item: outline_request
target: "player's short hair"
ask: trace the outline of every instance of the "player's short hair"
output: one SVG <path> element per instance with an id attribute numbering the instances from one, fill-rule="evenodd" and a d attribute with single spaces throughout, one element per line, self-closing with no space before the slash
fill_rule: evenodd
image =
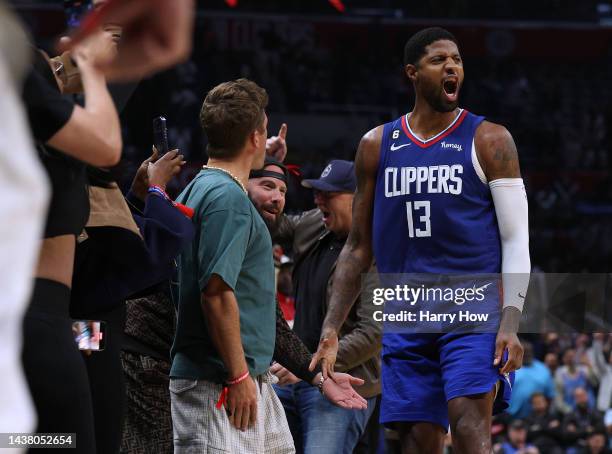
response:
<path id="1" fill-rule="evenodd" d="M 237 80 L 221 83 L 209 91 L 203 103 L 200 113 L 200 124 L 207 136 L 208 142 L 207 152 L 210 157 L 217 158 L 230 158 L 235 156 L 244 145 L 248 137 L 253 131 L 262 129 L 265 116 L 265 109 L 268 103 L 268 96 L 266 91 L 254 82 L 247 79 L 242 78 Z"/>
<path id="2" fill-rule="evenodd" d="M 422 56 L 426 54 L 426 47 L 435 42 L 441 40 L 448 40 L 454 42 L 459 47 L 458 41 L 452 33 L 440 27 L 432 27 L 421 30 L 412 36 L 407 42 L 404 48 L 404 65 L 411 64 L 415 66 Z"/>

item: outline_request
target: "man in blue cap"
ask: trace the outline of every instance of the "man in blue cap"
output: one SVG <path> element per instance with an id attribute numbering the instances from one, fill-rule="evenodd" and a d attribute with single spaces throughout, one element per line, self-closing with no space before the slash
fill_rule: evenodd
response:
<path id="1" fill-rule="evenodd" d="M 280 220 L 275 241 L 289 240 L 293 242 L 294 259 L 293 284 L 296 303 L 296 310 L 293 329 L 311 352 L 316 351 L 326 313 L 337 260 L 346 240 L 352 224 L 352 205 L 356 182 L 353 161 L 333 160 L 325 167 L 319 179 L 304 180 L 301 185 L 313 189 L 316 208 L 296 216 L 283 216 Z M 357 388 L 357 392 L 368 400 L 368 409 L 359 411 L 349 411 L 329 405 L 322 396 L 285 369 L 281 364 L 275 364 L 271 370 L 279 379 L 279 386 L 274 387 L 284 407 L 297 450 L 306 454 L 318 452 L 351 453 L 359 440 L 374 409 L 376 396 L 380 393 L 380 366 L 378 357 L 380 349 L 381 327 L 373 318 L 374 304 L 362 302 L 358 297 L 354 309 L 342 327 L 336 370 L 349 373 L 364 380 L 365 384 Z"/>

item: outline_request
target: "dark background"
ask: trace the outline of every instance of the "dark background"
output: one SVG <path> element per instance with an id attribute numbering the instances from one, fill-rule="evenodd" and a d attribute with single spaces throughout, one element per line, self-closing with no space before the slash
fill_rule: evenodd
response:
<path id="1" fill-rule="evenodd" d="M 189 62 L 138 83 L 122 113 L 124 133 L 123 185 L 128 185 L 136 166 L 148 156 L 151 145 L 151 120 L 159 114 L 168 117 L 170 145 L 180 148 L 190 162 L 173 190 L 179 190 L 205 160 L 205 141 L 198 124 L 199 107 L 208 89 L 220 82 L 240 77 L 250 77 L 269 91 L 270 134 L 275 134 L 281 122 L 288 122 L 289 162 L 299 164 L 305 177 L 316 177 L 330 158 L 352 159 L 359 139 L 365 132 L 410 110 L 414 97 L 402 69 L 402 48 L 412 33 L 424 27 L 440 24 L 458 37 L 465 62 L 466 77 L 460 105 L 507 127 L 517 143 L 530 203 L 531 252 L 534 269 L 549 272 L 607 271 L 612 253 L 612 204 L 610 127 L 612 118 L 612 8 L 607 1 L 433 1 L 427 2 L 346 0 L 343 14 L 326 1 L 240 1 L 235 9 L 220 1 L 199 1 L 193 53 Z M 39 46 L 52 51 L 54 41 L 65 31 L 65 20 L 62 1 L 14 2 Z M 294 183 L 289 190 L 288 211 L 312 207 L 311 193 Z"/>

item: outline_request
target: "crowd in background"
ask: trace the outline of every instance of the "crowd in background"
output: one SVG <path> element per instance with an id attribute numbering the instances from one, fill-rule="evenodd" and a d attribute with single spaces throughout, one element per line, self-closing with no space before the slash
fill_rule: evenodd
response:
<path id="1" fill-rule="evenodd" d="M 612 229 L 612 195 L 610 181 L 610 125 L 612 118 L 612 89 L 606 81 L 612 79 L 612 65 L 608 62 L 548 62 L 511 58 L 468 59 L 466 63 L 466 78 L 462 93 L 462 105 L 507 127 L 512 133 L 518 148 L 530 203 L 531 254 L 535 269 L 547 272 L 603 272 L 612 256 L 612 242 L 605 241 Z M 351 51 L 350 42 L 336 42 L 333 49 L 316 47 L 307 42 L 288 45 L 275 38 L 267 52 L 228 52 L 206 47 L 191 61 L 146 83 L 134 95 L 134 101 L 127 106 L 123 117 L 127 122 L 124 158 L 135 163 L 144 158 L 150 127 L 147 112 L 163 111 L 170 120 L 170 141 L 184 151 L 194 172 L 204 160 L 202 150 L 206 143 L 197 126 L 198 95 L 217 82 L 239 75 L 250 77 L 267 87 L 272 96 L 270 110 L 282 118 L 285 114 L 366 116 L 372 125 L 388 121 L 402 114 L 412 102 L 412 91 L 401 71 L 400 51 L 374 45 L 378 52 Z M 307 148 L 296 142 L 291 144 L 291 161 L 299 165 L 305 178 L 318 175 L 329 157 L 352 159 L 357 142 L 347 139 L 319 149 Z M 303 210 L 313 206 L 307 195 L 298 188 L 288 196 L 288 211 Z M 166 102 L 151 96 L 152 90 L 161 90 L 168 94 Z M 293 132 L 301 125 L 291 124 Z"/>
<path id="2" fill-rule="evenodd" d="M 554 333 L 530 336 L 528 340 L 524 340 L 525 356 L 523 367 L 517 371 L 510 408 L 507 413 L 495 418 L 492 435 L 497 444 L 496 452 L 505 453 L 523 452 L 558 453 L 607 453 L 612 451 L 610 440 L 612 433 L 612 412 L 610 405 L 612 394 L 612 337 L 608 334 L 595 334 L 561 335 Z"/>
<path id="3" fill-rule="evenodd" d="M 483 0 L 458 0 L 450 3 L 440 0 L 425 2 L 412 2 L 408 3 L 400 0 L 380 0 L 374 6 L 372 1 L 364 0 L 345 0 L 341 3 L 349 11 L 359 12 L 361 10 L 380 11 L 405 17 L 426 17 L 476 19 L 486 18 L 505 19 L 586 21 L 593 21 L 597 19 L 599 10 L 598 6 L 601 2 L 594 0 L 575 2 L 565 2 L 561 0 L 545 0 L 534 2 L 523 0 L 512 2 L 506 2 L 502 0 L 489 1 Z M 280 11 L 320 14 L 324 13 L 329 14 L 335 11 L 327 0 L 321 0 L 305 3 L 298 0 L 292 0 L 281 2 L 268 2 L 263 5 L 255 0 L 239 0 L 241 9 L 262 12 L 276 13 Z M 208 9 L 220 9 L 227 8 L 226 3 L 221 0 L 203 0 L 202 5 Z"/>
<path id="4" fill-rule="evenodd" d="M 604 272 L 612 256 L 612 194 L 609 175 L 612 164 L 609 142 L 612 107 L 612 65 L 608 62 L 540 62 L 526 59 L 480 58 L 466 61 L 466 81 L 462 94 L 462 105 L 508 127 L 517 142 L 530 200 L 531 253 L 534 270 L 550 272 Z M 272 33 L 265 37 L 266 47 L 261 53 L 243 52 L 228 53 L 213 46 L 196 47 L 194 58 L 172 70 L 141 82 L 121 115 L 124 140 L 123 161 L 117 173 L 124 187 L 129 184 L 142 160 L 150 154 L 150 112 L 162 112 L 170 118 L 169 142 L 189 159 L 181 174 L 167 186 L 168 193 L 176 195 L 201 168 L 205 140 L 197 123 L 203 94 L 218 81 L 244 76 L 254 79 L 270 91 L 270 110 L 280 114 L 359 113 L 370 117 L 372 126 L 403 113 L 412 102 L 412 91 L 402 74 L 400 54 L 383 46 L 367 55 L 351 50 L 351 41 L 340 41 L 332 48 L 322 48 L 308 41 L 287 44 Z M 596 454 L 612 451 L 612 335 L 563 335 L 553 333 L 525 337 L 526 361 L 517 374 L 512 405 L 507 414 L 497 417 L 492 428 L 496 452 Z M 346 143 L 337 144 L 336 151 L 304 149 L 289 139 L 291 161 L 300 164 L 304 178 L 317 176 L 329 158 L 352 158 L 354 150 Z M 554 10 L 560 19 L 595 17 L 595 2 L 583 2 L 573 8 L 555 9 L 557 1 L 543 3 L 525 2 L 524 13 L 533 18 Z M 313 206 L 312 201 L 291 185 L 287 196 L 287 209 L 302 210 Z M 455 6 L 453 17 L 470 16 L 476 3 L 460 2 Z M 444 15 L 448 11 L 435 3 L 422 8 Z M 290 264 L 291 250 L 286 248 L 284 265 Z M 290 284 L 283 280 L 282 294 L 289 294 Z M 390 0 L 383 3 L 392 9 L 397 2 Z M 393 449 L 393 436 L 389 433 L 389 450 Z M 164 93 L 163 98 L 150 95 L 154 92 Z"/>

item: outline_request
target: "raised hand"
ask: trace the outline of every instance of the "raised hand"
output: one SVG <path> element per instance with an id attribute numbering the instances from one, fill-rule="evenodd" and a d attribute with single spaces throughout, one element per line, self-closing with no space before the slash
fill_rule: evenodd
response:
<path id="1" fill-rule="evenodd" d="M 273 136 L 267 139 L 266 144 L 266 151 L 267 155 L 272 157 L 278 161 L 283 162 L 286 157 L 287 153 L 286 135 L 287 133 L 287 124 L 283 123 L 280 128 L 279 132 L 277 136 Z"/>
<path id="2" fill-rule="evenodd" d="M 106 2 L 99 8 L 83 20 L 82 27 L 77 30 L 70 44 L 60 43 L 61 50 L 68 50 L 75 44 L 80 42 L 90 35 L 95 25 L 115 24 L 122 27 L 121 45 L 117 58 L 108 64 L 100 65 L 109 79 L 116 80 L 136 80 L 184 61 L 189 55 L 192 45 L 192 36 L 195 13 L 195 5 L 193 0 L 115 0 Z"/>
<path id="3" fill-rule="evenodd" d="M 158 159 L 159 153 L 153 145 L 151 156 L 141 163 L 136 173 L 131 186 L 130 191 L 137 197 L 144 202 L 146 198 L 149 185 L 148 175 L 147 170 L 150 162 L 154 162 Z"/>
<path id="4" fill-rule="evenodd" d="M 111 64 L 117 55 L 117 45 L 111 33 L 100 29 L 95 33 L 91 35 L 74 47 L 71 54 L 81 70 L 85 66 L 99 67 Z M 67 43 L 70 39 L 63 36 L 62 42 Z"/>
<path id="5" fill-rule="evenodd" d="M 167 183 L 176 175 L 180 173 L 182 166 L 187 162 L 183 160 L 184 156 L 179 154 L 177 149 L 166 152 L 165 155 L 153 162 L 149 162 L 147 169 L 148 180 L 149 186 L 155 185 L 160 187 L 165 190 Z"/>
<path id="6" fill-rule="evenodd" d="M 175 175 L 180 172 L 181 167 L 185 164 L 182 155 L 178 155 L 178 150 L 173 150 L 169 152 L 161 159 L 159 159 L 159 154 L 154 146 L 151 156 L 141 163 L 137 171 L 131 186 L 131 192 L 143 202 L 146 198 L 149 185 L 157 185 L 165 189 L 167 182 Z M 151 170 L 153 177 L 153 182 L 151 182 L 149 174 L 150 170 L 150 165 L 152 165 Z M 160 163 L 158 168 L 157 162 L 165 159 L 165 161 Z"/>
<path id="7" fill-rule="evenodd" d="M 318 348 L 313 356 L 308 370 L 313 370 L 320 361 L 321 363 L 322 373 L 325 379 L 334 376 L 334 363 L 335 365 L 338 349 L 338 339 L 336 331 L 328 331 L 322 333 Z"/>
<path id="8" fill-rule="evenodd" d="M 326 379 L 323 383 L 323 395 L 332 403 L 342 408 L 358 410 L 362 410 L 367 408 L 367 401 L 354 390 L 353 386 L 361 386 L 364 382 L 363 380 L 344 373 L 336 372 L 333 377 Z"/>

